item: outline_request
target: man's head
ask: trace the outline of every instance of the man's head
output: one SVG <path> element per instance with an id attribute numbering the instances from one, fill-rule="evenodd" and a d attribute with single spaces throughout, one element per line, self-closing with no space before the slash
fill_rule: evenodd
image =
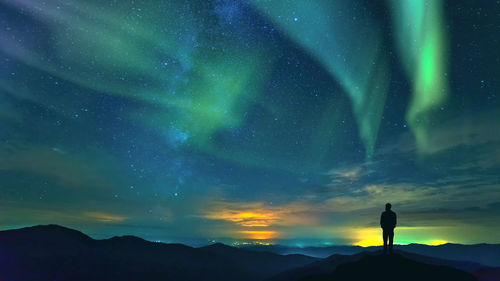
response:
<path id="1" fill-rule="evenodd" d="M 391 210 L 392 205 L 389 203 L 388 202 L 385 206 L 385 209 L 388 210 L 386 211 Z"/>

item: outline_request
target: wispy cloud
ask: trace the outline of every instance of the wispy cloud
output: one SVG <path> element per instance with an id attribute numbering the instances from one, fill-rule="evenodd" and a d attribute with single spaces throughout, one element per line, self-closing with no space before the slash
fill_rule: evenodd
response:
<path id="1" fill-rule="evenodd" d="M 297 202 L 276 206 L 271 205 L 261 201 L 251 202 L 233 202 L 225 200 L 218 200 L 209 205 L 202 215 L 205 218 L 212 220 L 219 220 L 229 222 L 233 224 L 232 231 L 241 234 L 246 234 L 248 239 L 255 239 L 251 237 L 270 237 L 274 238 L 280 236 L 280 232 L 278 229 L 285 227 L 300 225 L 304 226 L 317 224 L 317 219 L 311 215 L 310 208 L 307 204 Z"/>
<path id="2" fill-rule="evenodd" d="M 429 129 L 427 144 L 424 150 L 418 150 L 412 135 L 410 132 L 404 133 L 384 144 L 376 151 L 376 156 L 384 156 L 390 154 L 405 154 L 409 153 L 414 154 L 421 153 L 424 155 L 430 155 L 445 152 L 457 148 L 465 148 L 478 147 L 492 143 L 500 143 L 500 130 L 491 130 L 497 126 L 496 121 L 499 117 L 498 111 L 488 111 L 482 113 L 450 119 L 436 124 Z"/>
<path id="3" fill-rule="evenodd" d="M 240 202 L 223 200 L 219 200 L 210 205 L 204 216 L 205 218 L 230 221 L 243 226 L 252 226 L 251 222 L 258 221 L 263 224 L 270 225 L 283 225 L 304 224 L 313 223 L 312 218 L 307 215 L 309 209 L 308 205 L 298 202 L 291 203 L 283 205 L 274 206 L 261 201 L 251 202 Z"/>
<path id="4" fill-rule="evenodd" d="M 84 215 L 90 219 L 93 219 L 100 222 L 111 223 L 122 222 L 128 219 L 127 218 L 126 216 L 119 215 L 103 212 L 97 212 L 93 211 L 95 212 L 85 212 Z"/>
<path id="5" fill-rule="evenodd" d="M 0 171 L 14 171 L 37 175 L 46 178 L 55 182 L 62 187 L 87 187 L 110 188 L 116 185 L 116 177 L 113 176 L 111 171 L 118 166 L 111 156 L 103 151 L 96 149 L 89 149 L 84 153 L 75 152 L 70 153 L 59 147 L 53 147 L 41 144 L 15 143 L 7 142 L 0 145 Z"/>
<path id="6" fill-rule="evenodd" d="M 26 225 L 37 224 L 58 224 L 70 226 L 73 225 L 84 225 L 86 229 L 90 225 L 94 226 L 99 225 L 116 224 L 120 224 L 130 220 L 130 216 L 108 211 L 98 210 L 87 210 L 52 208 L 48 208 L 45 206 L 33 206 L 25 205 L 19 208 L 18 204 L 10 204 L 5 201 L 3 205 L 0 209 L 0 214 L 2 218 L 1 222 L 1 227 L 15 227 L 20 226 L 19 223 L 21 222 Z"/>

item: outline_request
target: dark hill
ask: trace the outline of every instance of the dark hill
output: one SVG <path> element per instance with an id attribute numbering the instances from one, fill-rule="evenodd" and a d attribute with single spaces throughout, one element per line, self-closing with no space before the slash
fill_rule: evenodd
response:
<path id="1" fill-rule="evenodd" d="M 199 248 L 202 251 L 224 259 L 231 260 L 233 261 L 234 265 L 254 273 L 258 274 L 259 278 L 268 278 L 269 275 L 259 273 L 274 272 L 280 272 L 288 269 L 302 266 L 306 264 L 310 264 L 318 259 L 302 255 L 277 255 L 273 253 L 265 252 L 256 252 L 233 247 L 221 243 L 217 243 L 211 245 Z"/>
<path id="2" fill-rule="evenodd" d="M 500 279 L 500 267 L 495 267 L 497 268 L 486 268 L 480 269 L 475 272 L 475 276 L 477 276 L 479 280 L 484 281 L 499 281 Z"/>
<path id="3" fill-rule="evenodd" d="M 440 266 L 423 263 L 408 259 L 397 254 L 392 255 L 368 255 L 362 258 L 358 261 L 345 263 L 338 266 L 333 273 L 304 277 L 299 281 L 314 281 L 333 280 L 337 281 L 376 280 L 394 281 L 398 280 L 419 281 L 440 281 L 444 280 L 465 281 L 470 281 L 477 280 L 472 274 L 465 272 L 446 266 Z"/>
<path id="4" fill-rule="evenodd" d="M 265 279 L 281 271 L 313 262 L 318 259 L 299 255 L 284 256 L 272 253 L 247 251 L 224 245 L 215 245 L 202 248 L 194 248 L 180 244 L 167 244 L 150 242 L 134 236 L 115 237 L 103 240 L 95 240 L 78 231 L 54 225 L 47 225 L 0 232 L 0 281 L 33 280 L 75 280 L 188 280 L 248 281 Z"/>
<path id="5" fill-rule="evenodd" d="M 341 264 L 348 262 L 355 261 L 359 260 L 362 256 L 369 254 L 365 252 L 355 255 L 343 255 L 335 254 L 327 258 L 311 263 L 311 264 L 286 270 L 272 277 L 269 281 L 296 281 L 304 277 L 313 275 L 324 274 L 332 272 L 335 268 Z"/>
<path id="6" fill-rule="evenodd" d="M 286 270 L 270 278 L 271 281 L 297 281 L 306 276 L 324 274 L 328 274 L 334 271 L 339 265 L 351 262 L 356 262 L 368 256 L 380 256 L 382 252 L 372 252 L 368 251 L 352 255 L 343 255 L 335 254 L 307 265 Z M 431 257 L 400 251 L 396 251 L 397 254 L 407 259 L 413 260 L 417 262 L 434 265 L 450 267 L 475 274 L 479 269 L 484 271 L 492 269 L 492 268 L 477 263 L 469 262 L 447 260 Z"/>

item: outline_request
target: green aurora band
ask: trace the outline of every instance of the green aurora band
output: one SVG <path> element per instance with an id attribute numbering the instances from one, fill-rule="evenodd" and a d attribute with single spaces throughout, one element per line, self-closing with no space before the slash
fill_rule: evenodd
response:
<path id="1" fill-rule="evenodd" d="M 271 50 L 252 46 L 245 49 L 216 33 L 200 27 L 204 24 L 191 8 L 178 1 L 170 1 L 164 4 L 169 6 L 170 15 L 158 14 L 153 4 L 136 12 L 131 3 L 105 8 L 90 4 L 83 6 L 71 1 L 62 10 L 56 1 L 40 3 L 25 0 L 8 3 L 30 11 L 53 30 L 54 36 L 51 41 L 57 42 L 55 52 L 50 54 L 37 53 L 14 40 L 2 41 L 3 49 L 9 49 L 12 55 L 30 65 L 93 90 L 132 98 L 138 101 L 161 106 L 166 114 L 158 113 L 152 118 L 138 115 L 133 117 L 144 123 L 154 118 L 154 129 L 160 123 L 165 124 L 167 139 L 190 143 L 207 152 L 216 151 L 210 141 L 212 136 L 219 131 L 236 127 L 241 124 L 244 112 L 258 92 L 264 75 L 258 71 L 272 62 Z M 370 16 L 341 14 L 334 11 L 349 9 L 350 1 L 289 2 L 285 1 L 253 1 L 254 6 L 281 28 L 286 34 L 319 60 L 342 86 L 348 95 L 358 124 L 359 135 L 364 145 L 368 160 L 373 154 L 388 89 L 389 74 L 378 25 Z M 413 82 L 414 93 L 406 115 L 421 153 L 432 149 L 429 139 L 429 129 L 438 109 L 446 102 L 447 92 L 445 66 L 445 41 L 442 29 L 441 1 L 392 1 L 398 44 L 406 71 Z M 212 50 L 201 51 L 193 46 L 199 44 L 212 46 Z M 8 90 L 19 91 L 20 85 L 4 85 Z M 178 10 L 184 11 L 182 19 L 175 14 Z M 358 20 L 346 20 L 347 15 Z M 248 154 L 237 158 L 246 159 Z M 68 26 L 61 30 L 60 25 Z"/>
<path id="2" fill-rule="evenodd" d="M 180 143 L 188 142 L 207 152 L 215 149 L 211 147 L 211 138 L 217 131 L 236 127 L 241 123 L 245 108 L 258 92 L 261 81 L 264 56 L 268 51 L 252 45 L 243 48 L 211 29 L 202 27 L 207 24 L 195 15 L 196 9 L 179 1 L 169 1 L 162 4 L 169 7 L 161 10 L 171 14 L 160 14 L 155 7 L 159 3 L 152 3 L 138 10 L 129 2 L 109 7 L 99 7 L 90 3 L 84 6 L 69 0 L 62 9 L 58 1 L 37 2 L 33 1 L 16 1 L 11 4 L 31 12 L 36 19 L 40 19 L 54 34 L 50 41 L 57 47 L 54 52 L 44 54 L 13 40 L 2 41 L 2 47 L 18 59 L 29 65 L 87 88 L 114 95 L 127 97 L 160 109 L 151 116 L 135 115 L 130 117 L 149 124 L 151 128 L 164 127 L 168 141 Z M 3 86 L 15 93 L 22 89 L 22 85 Z M 212 46 L 210 48 L 195 48 L 196 45 Z M 178 11 L 183 11 L 183 17 L 178 16 Z"/>
<path id="3" fill-rule="evenodd" d="M 384 53 L 379 29 L 377 23 L 365 14 L 359 16 L 353 7 L 353 14 L 335 13 L 356 4 L 350 1 L 282 1 L 263 1 L 255 0 L 253 2 L 256 8 L 271 19 L 276 24 L 281 27 L 288 36 L 306 49 L 310 54 L 321 62 L 335 79 L 341 84 L 350 98 L 353 111 L 358 124 L 360 137 L 365 147 L 367 159 L 370 159 L 373 154 L 388 89 L 389 75 L 387 67 L 387 59 Z M 358 19 L 354 21 L 350 20 L 351 16 Z"/>
<path id="4" fill-rule="evenodd" d="M 439 110 L 446 103 L 448 92 L 446 66 L 446 41 L 442 16 L 442 1 L 438 0 L 425 1 L 415 0 L 408 0 L 402 1 L 394 0 L 390 2 L 393 10 L 394 25 L 396 29 L 398 47 L 401 54 L 403 65 L 413 84 L 413 95 L 406 116 L 408 123 L 414 134 L 419 152 L 426 153 L 434 151 L 433 146 L 429 139 L 430 127 L 435 119 Z"/>

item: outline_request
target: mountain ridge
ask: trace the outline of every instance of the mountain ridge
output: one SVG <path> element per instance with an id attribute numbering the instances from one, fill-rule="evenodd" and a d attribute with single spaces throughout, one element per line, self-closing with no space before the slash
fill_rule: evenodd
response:
<path id="1" fill-rule="evenodd" d="M 233 247 L 222 243 L 218 243 L 196 248 L 177 243 L 168 244 L 148 241 L 132 235 L 116 236 L 105 239 L 94 239 L 80 231 L 57 225 L 41 225 L 25 228 L 0 231 L 0 262 L 5 266 L 0 268 L 0 280 L 159 280 L 164 280 L 166 275 L 171 280 L 216 280 L 221 281 L 238 280 L 245 281 L 268 280 L 278 281 L 283 280 L 292 281 L 312 275 L 327 274 L 340 265 L 349 262 L 356 262 L 367 256 L 380 256 L 380 252 L 366 251 L 352 255 L 333 254 L 323 259 L 297 254 L 278 254 L 271 251 L 257 251 L 242 247 Z M 395 250 L 398 254 L 419 263 L 432 264 L 456 268 L 475 274 L 485 281 L 494 280 L 490 276 L 498 276 L 498 268 L 492 268 L 477 263 L 447 260 Z"/>
<path id="2" fill-rule="evenodd" d="M 213 280 L 226 281 L 235 280 L 248 281 L 263 280 L 284 270 L 313 262 L 318 258 L 304 256 L 286 256 L 265 252 L 249 251 L 220 244 L 205 248 L 195 248 L 180 244 L 169 244 L 152 242 L 133 236 L 119 236 L 106 239 L 96 240 L 80 232 L 68 228 L 51 225 L 45 225 L 4 231 L 0 231 L 0 263 L 4 265 L 0 269 L 0 280 L 146 280 L 165 280 L 166 275 L 171 280 Z"/>

